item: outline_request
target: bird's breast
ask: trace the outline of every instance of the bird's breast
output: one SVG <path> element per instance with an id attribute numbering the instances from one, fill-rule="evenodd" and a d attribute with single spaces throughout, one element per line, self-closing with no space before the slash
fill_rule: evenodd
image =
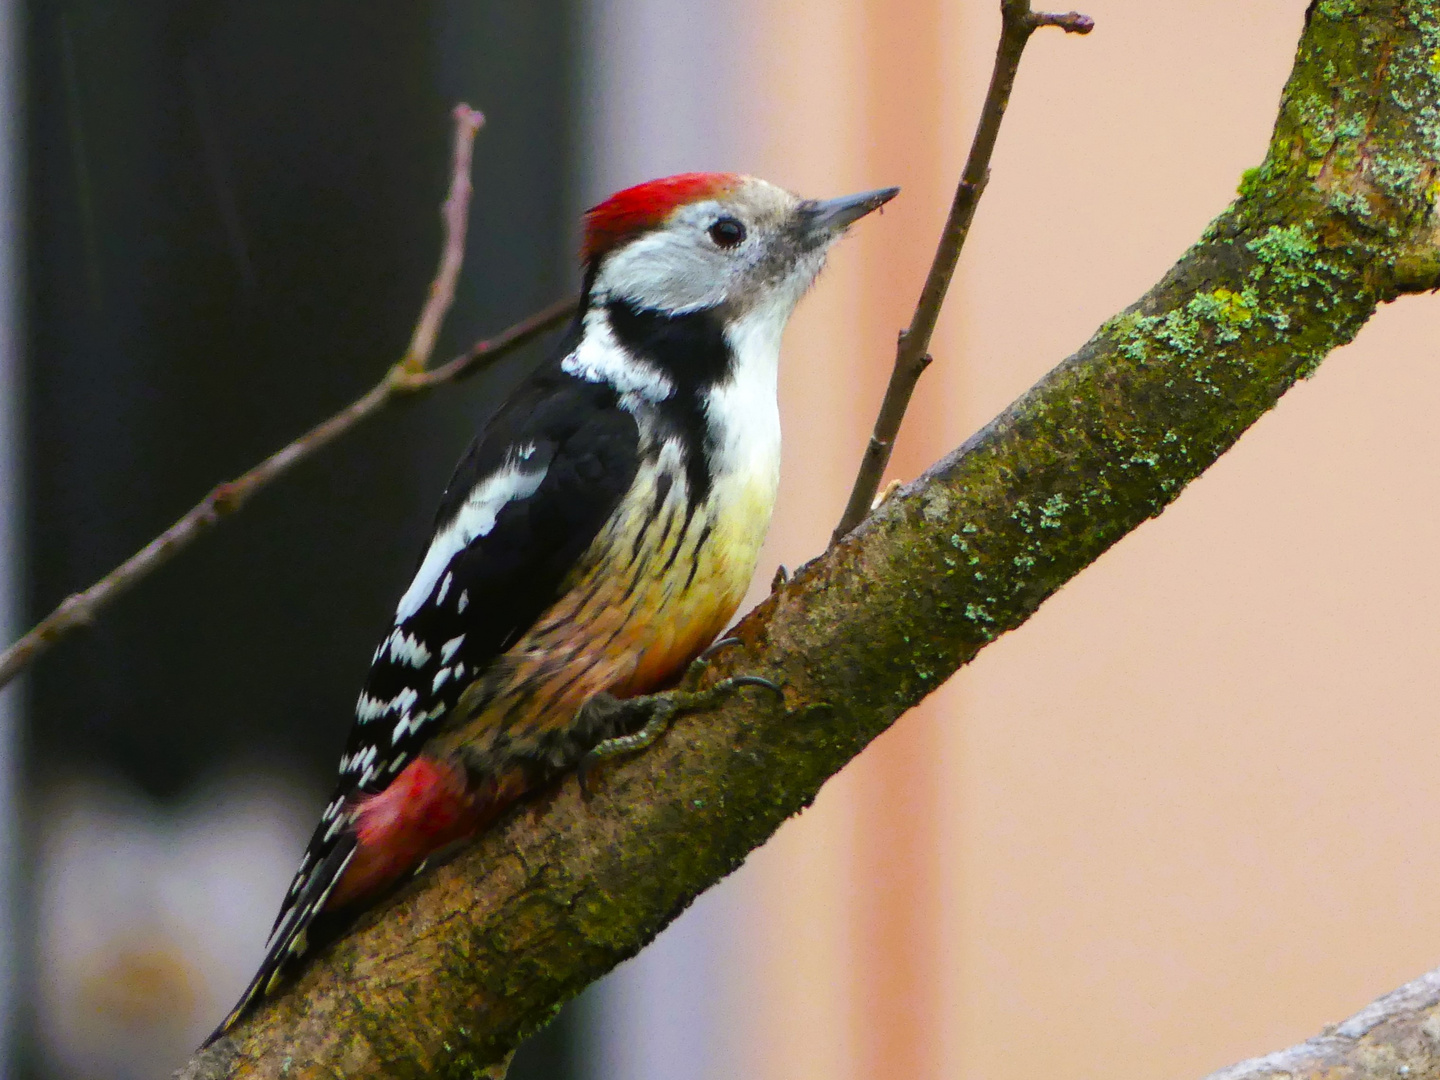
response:
<path id="1" fill-rule="evenodd" d="M 570 723 L 585 702 L 599 692 L 629 697 L 659 689 L 672 682 L 729 622 L 748 588 L 773 510 L 779 469 L 761 461 L 759 468 L 718 470 L 700 500 L 691 499 L 683 454 L 677 444 L 666 444 L 643 460 L 632 486 L 568 579 L 561 597 L 508 652 L 494 672 L 499 681 L 484 694 L 490 705 L 465 727 L 473 734 L 504 731 L 511 742 L 522 743 Z"/>
<path id="2" fill-rule="evenodd" d="M 629 639 L 624 648 L 636 658 L 633 672 L 610 689 L 621 696 L 649 692 L 674 678 L 729 622 L 748 589 L 773 511 L 779 470 L 757 468 L 715 473 L 703 500 L 689 505 L 684 492 L 672 497 L 661 518 L 630 539 L 632 547 L 637 543 L 649 570 L 641 575 L 636 606 L 624 619 Z"/>

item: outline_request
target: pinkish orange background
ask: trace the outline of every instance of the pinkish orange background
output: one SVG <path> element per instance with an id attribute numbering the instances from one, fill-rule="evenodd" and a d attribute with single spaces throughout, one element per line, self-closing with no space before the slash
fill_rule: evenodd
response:
<path id="1" fill-rule="evenodd" d="M 872 748 L 741 872 L 747 913 L 728 978 L 745 989 L 729 1016 L 744 1034 L 733 1068 L 777 1080 L 868 1078 L 1191 1077 L 1303 1038 L 1440 961 L 1440 856 L 1432 835 L 1440 791 L 1437 685 L 1440 446 L 1431 420 L 1440 408 L 1440 300 L 1412 299 L 1382 310 L 1354 345 L 1335 354 L 1164 515 L 1126 540 Z M 1025 60 L 986 196 L 893 472 L 906 479 L 981 424 L 1156 280 L 1230 199 L 1242 170 L 1261 161 L 1306 2 L 1095 0 L 1090 38 L 1037 34 Z M 846 243 L 790 333 L 783 389 L 788 457 L 779 515 L 761 575 L 819 552 L 838 513 L 972 131 L 999 22 L 992 2 L 746 0 L 750 31 L 740 166 L 817 196 L 898 183 L 905 194 Z"/>

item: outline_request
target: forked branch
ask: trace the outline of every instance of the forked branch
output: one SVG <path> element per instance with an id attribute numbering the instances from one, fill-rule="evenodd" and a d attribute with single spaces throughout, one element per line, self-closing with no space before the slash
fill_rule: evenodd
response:
<path id="1" fill-rule="evenodd" d="M 236 479 L 217 485 L 204 499 L 152 541 L 90 587 L 71 596 L 0 655 L 0 688 L 63 639 L 94 621 L 100 611 L 244 506 L 253 496 L 314 453 L 400 401 L 463 378 L 564 323 L 575 312 L 575 300 L 560 301 L 536 313 L 437 368 L 429 368 L 437 335 L 451 308 L 464 254 L 471 190 L 470 178 L 474 139 L 484 120 L 480 113 L 463 104 L 455 108 L 455 128 L 450 189 L 442 210 L 445 233 L 439 268 L 406 353 L 370 391 Z"/>
<path id="2" fill-rule="evenodd" d="M 909 326 L 899 334 L 894 365 L 883 401 L 845 510 L 830 540 L 833 544 L 849 532 L 869 513 L 917 382 L 930 362 L 929 345 L 978 203 L 989 179 L 989 165 L 1026 44 L 1034 31 L 1044 26 L 1057 26 L 1069 33 L 1087 34 L 1094 28 L 1092 18 L 1073 12 L 1065 14 L 1032 13 L 1028 0 L 1001 0 L 1002 30 L 991 79 L 972 144 L 929 270 Z"/>
<path id="3" fill-rule="evenodd" d="M 481 113 L 462 103 L 456 106 L 453 112 L 455 127 L 450 188 L 441 210 L 444 233 L 440 263 L 408 348 L 399 366 L 407 372 L 423 371 L 429 364 L 439 332 L 453 304 L 459 276 L 463 265 L 473 187 L 471 179 L 474 139 L 485 120 Z"/>

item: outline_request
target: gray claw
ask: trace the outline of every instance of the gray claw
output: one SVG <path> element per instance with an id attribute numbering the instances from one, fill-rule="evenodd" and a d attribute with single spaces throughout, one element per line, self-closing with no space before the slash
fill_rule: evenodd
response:
<path id="1" fill-rule="evenodd" d="M 783 700 L 784 694 L 782 687 L 770 679 L 753 675 L 738 675 L 725 680 L 716 686 L 715 690 L 726 690 L 749 686 L 764 688 Z"/>
<path id="2" fill-rule="evenodd" d="M 695 663 L 706 663 L 723 650 L 729 648 L 743 644 L 742 639 L 732 636 L 728 636 L 715 641 L 700 653 Z"/>

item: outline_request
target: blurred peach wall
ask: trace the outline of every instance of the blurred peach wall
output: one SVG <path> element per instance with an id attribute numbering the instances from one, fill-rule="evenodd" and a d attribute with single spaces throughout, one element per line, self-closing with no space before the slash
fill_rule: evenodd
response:
<path id="1" fill-rule="evenodd" d="M 1355 344 L 1334 356 L 1157 522 L 1140 529 L 882 739 L 752 860 L 745 878 L 756 899 L 732 976 L 751 996 L 745 1075 L 785 1078 L 1031 1077 L 1048 1068 L 1070 1077 L 1190 1077 L 1305 1037 L 1440 960 L 1440 860 L 1426 826 L 1436 804 L 1437 590 L 1440 472 L 1428 422 L 1440 401 L 1432 344 L 1440 335 L 1440 299 L 1413 299 L 1383 310 Z M 998 410 L 1156 280 L 1230 198 L 1241 171 L 1261 160 L 1306 2 L 1095 0 L 1093 36 L 1037 35 L 1026 58 L 986 195 L 895 470 L 907 478 Z M 806 193 L 831 194 L 897 182 L 907 190 L 883 217 L 858 227 L 789 333 L 784 381 L 787 463 L 779 515 L 762 571 L 818 553 L 839 510 L 972 129 L 999 22 L 994 0 L 743 0 L 754 56 L 735 109 L 751 117 L 742 165 Z"/>

